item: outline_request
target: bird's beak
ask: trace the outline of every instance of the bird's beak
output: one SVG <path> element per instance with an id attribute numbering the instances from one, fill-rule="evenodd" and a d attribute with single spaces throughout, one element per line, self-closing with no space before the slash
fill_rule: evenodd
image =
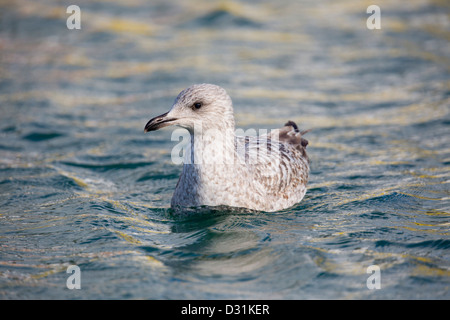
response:
<path id="1" fill-rule="evenodd" d="M 154 131 L 164 127 L 169 126 L 173 124 L 172 122 L 178 119 L 175 118 L 167 117 L 168 113 L 169 112 L 167 112 L 163 114 L 155 117 L 148 121 L 148 122 L 145 127 L 144 132 Z"/>

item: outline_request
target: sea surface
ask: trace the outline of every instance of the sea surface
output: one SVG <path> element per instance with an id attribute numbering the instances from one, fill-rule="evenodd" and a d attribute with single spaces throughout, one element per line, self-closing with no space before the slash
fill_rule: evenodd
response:
<path id="1" fill-rule="evenodd" d="M 263 0 L 259 1 L 76 0 L 81 12 L 80 29 L 69 29 L 66 22 L 74 17 L 65 10 L 76 1 L 17 0 L 0 2 L 0 299 L 450 299 L 450 9 L 448 1 L 330 1 Z M 273 213 L 212 209 L 175 215 L 169 204 L 182 167 L 171 161 L 171 150 L 179 142 L 171 140 L 172 128 L 144 134 L 144 127 L 149 119 L 169 110 L 177 94 L 190 84 L 207 82 L 223 86 L 233 99 L 237 128 L 274 129 L 293 119 L 307 134 L 311 171 L 307 194 L 302 202 L 289 209 Z M 379 5 L 381 29 L 369 29 L 367 7 L 372 4 Z M 72 265 L 79 267 L 78 278 L 67 270 Z M 80 289 L 69 289 L 79 279 Z"/>

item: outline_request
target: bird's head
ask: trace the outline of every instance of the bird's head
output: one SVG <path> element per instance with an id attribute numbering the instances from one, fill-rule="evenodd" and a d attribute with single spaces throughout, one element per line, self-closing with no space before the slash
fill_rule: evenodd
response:
<path id="1" fill-rule="evenodd" d="M 230 97 L 224 89 L 216 85 L 208 84 L 195 84 L 181 91 L 175 100 L 170 110 L 163 114 L 153 118 L 146 124 L 144 131 L 147 132 L 157 130 L 166 126 L 175 125 L 188 129 L 192 133 L 195 128 L 199 127 L 203 129 L 208 129 L 212 128 L 221 130 L 234 128 L 234 122 L 232 102 Z"/>

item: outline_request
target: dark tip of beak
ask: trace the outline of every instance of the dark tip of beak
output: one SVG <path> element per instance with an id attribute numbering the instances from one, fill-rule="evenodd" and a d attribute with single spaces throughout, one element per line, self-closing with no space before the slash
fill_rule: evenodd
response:
<path id="1" fill-rule="evenodd" d="M 170 122 L 175 120 L 177 119 L 172 118 L 168 118 L 166 117 L 168 113 L 169 112 L 167 112 L 163 114 L 153 118 L 149 120 L 144 129 L 144 132 L 154 131 L 166 126 L 170 125 Z"/>

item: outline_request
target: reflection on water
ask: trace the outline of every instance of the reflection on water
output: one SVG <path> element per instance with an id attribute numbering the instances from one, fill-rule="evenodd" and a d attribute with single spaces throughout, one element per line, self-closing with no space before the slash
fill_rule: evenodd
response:
<path id="1" fill-rule="evenodd" d="M 67 30 L 67 2 L 22 0 L 0 3 L 0 245 L 0 297 L 5 298 L 91 299 L 100 298 L 204 299 L 227 298 L 300 299 L 310 298 L 378 299 L 382 298 L 449 299 L 450 251 L 449 175 L 450 154 L 448 5 L 444 1 L 376 2 L 381 9 L 381 30 L 366 29 L 367 3 L 351 1 L 189 1 L 77 1 L 81 9 L 81 30 Z M 249 213 L 217 209 L 174 216 L 168 206 L 181 169 L 170 161 L 170 129 L 143 135 L 144 125 L 150 118 L 167 110 L 178 92 L 193 83 L 212 82 L 227 89 L 234 101 L 237 127 L 275 129 L 290 119 L 313 131 L 309 135 L 312 170 L 308 193 L 300 204 L 279 213 Z M 66 289 L 67 266 L 77 264 L 82 272 L 82 290 Z M 381 267 L 381 290 L 369 290 L 366 285 L 369 265 Z"/>

